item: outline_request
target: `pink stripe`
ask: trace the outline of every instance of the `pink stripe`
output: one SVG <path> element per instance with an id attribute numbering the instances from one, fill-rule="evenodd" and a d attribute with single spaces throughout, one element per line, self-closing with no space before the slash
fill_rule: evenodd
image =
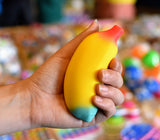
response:
<path id="1" fill-rule="evenodd" d="M 157 132 L 157 128 L 152 128 L 147 134 L 140 139 L 141 140 L 145 140 L 153 137 L 153 134 Z"/>
<path id="2" fill-rule="evenodd" d="M 126 137 L 122 137 L 122 140 L 130 140 Z"/>
<path id="3" fill-rule="evenodd" d="M 158 140 L 160 137 L 160 131 L 156 131 L 158 132 L 152 137 Z"/>

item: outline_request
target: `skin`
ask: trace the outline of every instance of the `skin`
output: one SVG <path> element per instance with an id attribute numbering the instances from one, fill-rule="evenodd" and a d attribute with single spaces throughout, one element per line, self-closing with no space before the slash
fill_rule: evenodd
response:
<path id="1" fill-rule="evenodd" d="M 88 123 L 78 119 L 73 116 L 68 110 L 65 103 L 63 92 L 63 82 L 66 69 L 71 58 L 74 52 L 80 43 L 84 38 L 90 34 L 99 31 L 99 25 L 95 20 L 87 29 L 76 37 L 71 41 L 64 46 L 47 60 L 44 64 L 42 64 L 36 72 L 30 77 L 26 79 L 10 85 L 0 87 L 0 135 L 27 129 L 41 127 L 66 128 L 83 127 L 93 125 L 101 122 L 107 119 L 113 115 L 116 110 L 116 106 L 121 104 L 124 100 L 124 96 L 119 89 L 122 86 L 123 82 L 121 74 L 122 70 L 122 65 L 117 59 L 113 59 L 110 64 L 108 69 L 103 69 L 98 72 L 98 78 L 103 84 L 96 85 L 96 94 L 93 98 L 93 104 L 99 108 L 99 110 L 95 117 L 92 121 Z"/>

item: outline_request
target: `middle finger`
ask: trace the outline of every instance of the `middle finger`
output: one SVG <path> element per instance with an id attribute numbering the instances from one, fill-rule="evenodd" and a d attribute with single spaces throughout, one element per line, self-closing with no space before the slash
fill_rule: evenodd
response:
<path id="1" fill-rule="evenodd" d="M 103 70 L 99 71 L 98 75 L 98 79 L 101 80 L 99 81 L 105 84 L 113 86 L 117 88 L 120 88 L 123 84 L 123 79 L 120 73 L 116 71 L 108 69 L 101 69 Z"/>

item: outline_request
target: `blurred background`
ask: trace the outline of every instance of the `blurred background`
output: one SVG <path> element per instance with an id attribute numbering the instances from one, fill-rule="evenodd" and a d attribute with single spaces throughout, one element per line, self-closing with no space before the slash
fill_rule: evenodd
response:
<path id="1" fill-rule="evenodd" d="M 4 85 L 11 84 L 24 79 L 32 75 L 39 66 L 46 61 L 47 58 L 53 54 L 65 44 L 85 29 L 94 19 L 98 19 L 100 26 L 100 30 L 105 30 L 110 28 L 116 24 L 124 28 L 125 32 L 122 37 L 118 40 L 118 45 L 119 51 L 117 56 L 123 64 L 124 70 L 122 75 L 125 83 L 121 89 L 126 99 L 122 105 L 117 107 L 117 111 L 114 116 L 102 123 L 94 126 L 77 129 L 64 129 L 42 128 L 32 129 L 0 136 L 0 140 L 87 140 L 140 140 L 160 140 L 160 55 L 160 0 L 85 0 L 0 0 L 0 85 Z"/>

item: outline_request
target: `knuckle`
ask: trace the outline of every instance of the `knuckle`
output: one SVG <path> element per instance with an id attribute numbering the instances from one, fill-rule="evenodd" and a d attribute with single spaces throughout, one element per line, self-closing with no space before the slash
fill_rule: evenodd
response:
<path id="1" fill-rule="evenodd" d="M 116 113 L 116 109 L 115 105 L 113 101 L 109 99 L 110 100 L 107 100 L 104 110 L 105 113 L 106 111 L 105 115 L 106 117 L 110 117 Z"/>
<path id="2" fill-rule="evenodd" d="M 116 112 L 116 107 L 115 106 L 111 108 L 109 113 L 109 117 L 113 116 Z"/>
<path id="3" fill-rule="evenodd" d="M 118 105 L 122 104 L 124 100 L 124 96 L 122 92 L 119 90 L 117 90 L 116 101 L 116 105 Z"/>
<path id="4" fill-rule="evenodd" d="M 123 79 L 120 73 L 118 71 L 116 75 L 117 81 L 116 79 L 117 83 L 117 87 L 119 88 L 122 87 L 123 83 Z"/>
<path id="5" fill-rule="evenodd" d="M 106 106 L 107 110 L 110 110 L 115 107 L 115 104 L 114 103 L 110 98 L 107 102 Z"/>
<path id="6" fill-rule="evenodd" d="M 117 61 L 117 70 L 121 73 L 123 69 L 122 64 L 118 59 Z"/>

